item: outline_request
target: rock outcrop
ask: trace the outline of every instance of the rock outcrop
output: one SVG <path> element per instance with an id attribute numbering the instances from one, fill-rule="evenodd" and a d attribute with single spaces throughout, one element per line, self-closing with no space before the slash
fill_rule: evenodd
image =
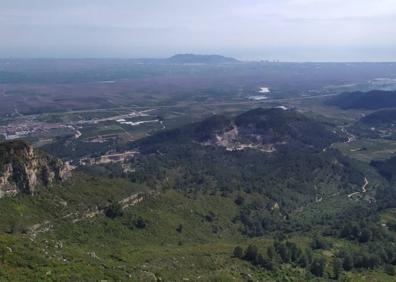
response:
<path id="1" fill-rule="evenodd" d="M 60 160 L 45 154 L 35 149 L 30 145 L 22 141 L 17 140 L 8 142 L 0 143 L 0 198 L 6 196 L 12 196 L 18 193 L 34 194 L 38 186 L 47 186 L 56 182 L 61 182 L 65 180 L 71 175 L 71 171 L 69 165 Z"/>

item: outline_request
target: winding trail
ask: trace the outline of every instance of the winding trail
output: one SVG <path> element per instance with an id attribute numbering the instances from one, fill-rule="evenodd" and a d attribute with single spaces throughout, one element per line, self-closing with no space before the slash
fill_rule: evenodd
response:
<path id="1" fill-rule="evenodd" d="M 369 183 L 368 179 L 366 178 L 368 177 L 364 177 L 364 183 L 362 187 L 362 191 L 361 192 L 357 191 L 359 192 L 354 192 L 350 194 L 348 194 L 348 198 L 350 198 L 355 195 L 362 193 L 366 193 L 368 191 L 367 187 Z"/>
<path id="2" fill-rule="evenodd" d="M 367 186 L 369 183 L 366 177 L 364 179 L 365 182 L 363 186 L 362 187 L 362 193 L 366 193 L 367 191 Z"/>

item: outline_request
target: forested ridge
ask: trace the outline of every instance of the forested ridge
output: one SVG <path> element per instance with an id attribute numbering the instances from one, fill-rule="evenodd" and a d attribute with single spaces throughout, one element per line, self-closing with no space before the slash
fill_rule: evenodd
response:
<path id="1" fill-rule="evenodd" d="M 0 218 L 2 260 L 6 277 L 13 279 L 43 279 L 50 264 L 55 278 L 61 271 L 77 280 L 90 278 L 122 280 L 130 275 L 149 282 L 147 276 L 177 281 L 187 277 L 194 279 L 203 274 L 208 281 L 234 278 L 238 280 L 279 281 L 290 279 L 309 281 L 346 280 L 364 273 L 370 281 L 371 274 L 387 278 L 395 276 L 396 254 L 396 222 L 392 216 L 396 205 L 396 191 L 392 185 L 393 160 L 371 165 L 379 171 L 378 175 L 362 164 L 345 156 L 331 145 L 337 142 L 345 142 L 345 137 L 330 124 L 324 124 L 293 110 L 273 109 L 257 109 L 235 116 L 216 115 L 200 122 L 161 132 L 126 145 L 121 149 L 138 151 L 135 157 L 122 163 L 87 166 L 78 168 L 69 182 L 49 188 L 40 187 L 34 198 L 25 195 L 3 199 Z M 30 242 L 29 255 L 33 260 L 18 260 L 17 255 L 26 248 L 22 242 Z M 98 268 L 98 264 L 116 266 L 112 268 Z M 139 199 L 129 205 L 124 204 L 131 199 Z M 171 266 L 178 271 L 165 271 Z M 19 215 L 29 211 L 29 217 Z M 102 246 L 112 244 L 111 250 Z M 174 266 L 177 260 L 183 267 Z M 10 245 L 14 253 L 7 251 Z M 14 269 L 22 269 L 17 275 Z"/>

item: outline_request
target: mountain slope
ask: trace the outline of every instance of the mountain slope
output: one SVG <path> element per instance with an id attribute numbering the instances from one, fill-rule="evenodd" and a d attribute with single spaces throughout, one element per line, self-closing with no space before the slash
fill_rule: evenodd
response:
<path id="1" fill-rule="evenodd" d="M 365 174 L 349 160 L 330 148 L 331 143 L 344 140 L 330 128 L 297 112 L 277 109 L 256 109 L 235 117 L 217 116 L 181 128 L 159 133 L 130 145 L 141 152 L 130 164 L 131 170 L 121 180 L 114 175 L 103 177 L 76 171 L 70 181 L 55 186 L 63 189 L 40 189 L 34 198 L 21 192 L 18 196 L 0 199 L 0 256 L 2 264 L 0 275 L 5 281 L 75 281 L 125 281 L 325 281 L 348 278 L 359 279 L 364 275 L 363 281 L 387 281 L 381 266 L 396 263 L 395 237 L 391 228 L 384 228 L 377 220 L 382 205 L 394 209 L 396 194 L 394 190 L 383 190 L 381 198 L 373 198 L 372 177 Z M 4 159 L 15 160 L 15 151 Z M 367 176 L 371 184 L 364 183 Z M 107 169 L 106 165 L 97 171 Z"/>
<path id="2" fill-rule="evenodd" d="M 373 110 L 376 109 L 385 108 L 396 107 L 396 91 L 388 91 L 375 90 L 367 92 L 356 92 L 344 93 L 329 99 L 327 102 L 328 105 L 332 105 L 337 106 L 343 109 L 369 109 Z"/>
<path id="3" fill-rule="evenodd" d="M 202 145 L 218 145 L 225 148 L 229 151 L 253 148 L 261 149 L 271 147 L 273 152 L 277 150 L 282 151 L 298 148 L 300 150 L 321 151 L 333 143 L 344 139 L 327 129 L 323 124 L 312 120 L 297 112 L 292 110 L 285 110 L 276 108 L 266 109 L 259 108 L 242 114 L 232 119 L 224 116 L 220 116 L 216 115 L 201 122 L 183 127 L 178 129 L 164 132 L 145 139 L 134 144 L 142 150 L 153 150 L 152 146 L 165 144 L 177 140 L 178 144 L 198 142 Z"/>
<path id="4" fill-rule="evenodd" d="M 370 125 L 387 125 L 396 123 L 396 110 L 394 109 L 389 109 L 385 110 L 382 110 L 371 113 L 361 119 L 360 122 Z"/>
<path id="5" fill-rule="evenodd" d="M 256 109 L 233 118 L 215 116 L 199 123 L 154 135 L 133 144 L 134 148 L 142 152 L 134 162 L 135 172 L 131 177 L 139 181 L 148 181 L 156 185 L 165 185 L 186 192 L 229 193 L 239 191 L 247 193 L 259 193 L 263 202 L 262 214 L 268 213 L 273 205 L 279 206 L 282 213 L 291 213 L 320 197 L 328 197 L 332 194 L 353 191 L 363 183 L 364 176 L 350 164 L 349 160 L 336 151 L 328 149 L 332 143 L 343 139 L 319 123 L 312 120 L 297 112 L 278 109 Z"/>
<path id="6" fill-rule="evenodd" d="M 396 140 L 396 132 L 395 128 L 396 124 L 396 109 L 385 109 L 383 110 L 376 111 L 362 117 L 359 121 L 349 128 L 350 132 L 359 138 L 369 138 L 373 140 L 377 139 Z M 379 145 L 379 141 L 374 142 Z"/>
<path id="7" fill-rule="evenodd" d="M 382 161 L 372 161 L 370 164 L 377 169 L 380 174 L 384 177 L 390 181 L 395 181 L 396 173 L 396 156 L 394 156 Z"/>

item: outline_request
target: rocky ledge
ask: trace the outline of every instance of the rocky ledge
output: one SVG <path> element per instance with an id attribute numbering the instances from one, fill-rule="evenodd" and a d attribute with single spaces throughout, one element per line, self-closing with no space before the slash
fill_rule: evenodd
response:
<path id="1" fill-rule="evenodd" d="M 39 186 L 47 186 L 53 183 L 58 183 L 67 179 L 71 174 L 71 170 L 68 164 L 60 160 L 45 154 L 35 149 L 31 145 L 19 140 L 0 143 L 0 198 L 6 196 L 13 196 L 19 193 L 34 194 Z"/>

